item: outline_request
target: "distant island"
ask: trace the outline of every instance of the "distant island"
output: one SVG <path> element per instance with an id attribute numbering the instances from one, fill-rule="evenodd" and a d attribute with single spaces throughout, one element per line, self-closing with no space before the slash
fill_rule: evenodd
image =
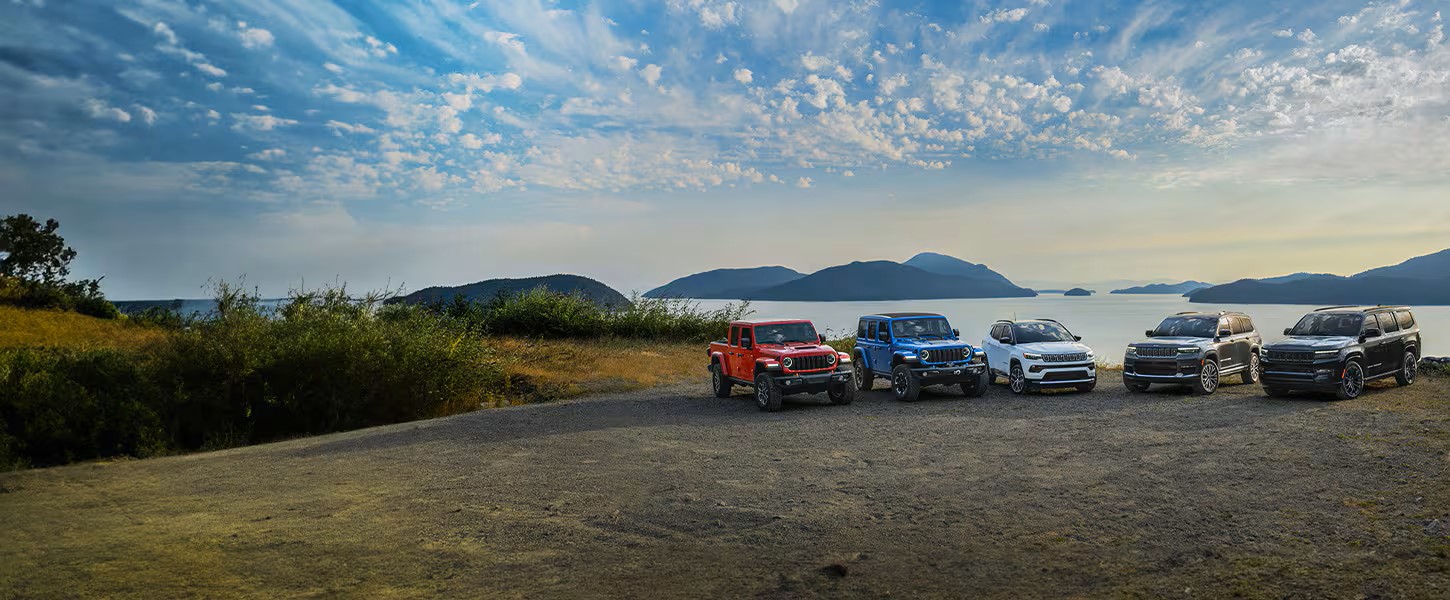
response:
<path id="1" fill-rule="evenodd" d="M 887 261 L 854 262 L 825 269 L 806 275 L 784 267 L 762 267 L 750 269 L 720 269 L 679 278 L 643 294 L 651 299 L 672 297 L 780 301 L 875 301 L 933 299 L 1034 297 L 1036 292 L 1016 285 L 1004 276 L 983 265 L 936 253 L 921 253 L 902 263 Z"/>
<path id="2" fill-rule="evenodd" d="M 1450 305 L 1450 249 L 1433 254 L 1414 258 L 1396 265 L 1373 269 L 1348 277 L 1335 275 L 1302 273 L 1267 279 L 1246 279 L 1193 292 L 1188 298 L 1195 303 L 1295 304 L 1373 304 Z"/>
<path id="3" fill-rule="evenodd" d="M 625 307 L 632 304 L 623 294 L 594 279 L 577 275 L 560 274 L 546 276 L 516 279 L 493 279 L 457 286 L 438 286 L 425 288 L 397 298 L 389 299 L 387 303 L 427 303 L 439 301 L 449 301 L 460 295 L 470 301 L 487 301 L 500 294 L 514 294 L 542 288 L 561 293 L 581 295 L 602 306 Z"/>
<path id="4" fill-rule="evenodd" d="M 1062 295 L 1072 297 L 1085 297 L 1094 295 L 1092 291 L 1082 288 L 1074 288 L 1064 292 Z"/>
<path id="5" fill-rule="evenodd" d="M 1202 289 L 1213 287 L 1211 283 L 1190 280 L 1174 284 L 1158 283 L 1110 291 L 1111 294 L 1134 295 L 1184 295 Z"/>

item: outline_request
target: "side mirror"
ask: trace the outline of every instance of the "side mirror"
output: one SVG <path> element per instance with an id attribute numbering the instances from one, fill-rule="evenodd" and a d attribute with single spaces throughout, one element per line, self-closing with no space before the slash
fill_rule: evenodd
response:
<path id="1" fill-rule="evenodd" d="M 959 338 L 960 336 L 960 332 L 959 330 L 954 328 L 952 331 L 953 336 Z"/>
<path id="2" fill-rule="evenodd" d="M 1363 333 L 1362 337 L 1366 339 L 1371 338 L 1380 337 L 1382 334 L 1381 330 L 1377 328 L 1368 328 Z"/>
<path id="3" fill-rule="evenodd" d="M 880 332 L 878 335 L 877 341 L 884 343 L 890 342 L 890 334 L 886 332 Z"/>
<path id="4" fill-rule="evenodd" d="M 826 342 L 826 337 L 822 334 L 818 334 L 818 343 L 824 345 Z"/>
<path id="5" fill-rule="evenodd" d="M 1231 330 L 1227 329 L 1220 329 L 1218 332 L 1218 337 L 1231 337 L 1233 334 Z"/>
<path id="6" fill-rule="evenodd" d="M 1285 328 L 1283 332 L 1284 336 L 1288 336 L 1292 335 L 1292 328 Z"/>
<path id="7" fill-rule="evenodd" d="M 1002 337 L 997 339 L 998 342 L 1003 344 L 1010 345 L 1013 343 L 1010 337 Z"/>
<path id="8" fill-rule="evenodd" d="M 1145 333 L 1146 337 L 1150 337 L 1148 338 L 1154 337 L 1155 332 L 1153 331 L 1155 330 L 1147 330 Z"/>
<path id="9" fill-rule="evenodd" d="M 1074 336 L 1074 340 L 1078 342 L 1081 342 L 1083 338 L 1081 337 L 1083 336 Z"/>

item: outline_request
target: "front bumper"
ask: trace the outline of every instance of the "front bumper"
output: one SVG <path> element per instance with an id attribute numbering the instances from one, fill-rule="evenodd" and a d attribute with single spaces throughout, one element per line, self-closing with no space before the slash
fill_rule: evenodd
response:
<path id="1" fill-rule="evenodd" d="M 848 369 L 837 368 L 836 370 L 827 372 L 796 374 L 792 373 L 775 375 L 774 380 L 779 390 L 784 394 L 809 393 L 821 393 L 838 384 L 849 384 L 853 373 Z"/>
<path id="2" fill-rule="evenodd" d="M 985 364 L 974 362 L 964 364 L 913 366 L 911 370 L 914 376 L 927 385 L 948 385 L 960 383 L 975 383 L 981 378 L 986 369 Z"/>
<path id="3" fill-rule="evenodd" d="M 1337 358 L 1314 362 L 1280 362 L 1260 361 L 1263 369 L 1260 381 L 1263 386 L 1291 390 L 1320 391 L 1333 391 L 1338 388 L 1342 380 L 1344 365 Z"/>
<path id="4" fill-rule="evenodd" d="M 1057 363 L 1033 362 L 1025 365 L 1024 377 L 1029 384 L 1038 387 L 1072 386 L 1096 382 L 1096 364 L 1091 362 L 1077 363 Z"/>
<path id="5" fill-rule="evenodd" d="M 1125 358 L 1123 375 L 1126 380 L 1141 383 L 1175 383 L 1192 382 L 1198 378 L 1202 367 L 1202 359 L 1196 356 L 1185 358 L 1141 358 L 1131 357 Z"/>

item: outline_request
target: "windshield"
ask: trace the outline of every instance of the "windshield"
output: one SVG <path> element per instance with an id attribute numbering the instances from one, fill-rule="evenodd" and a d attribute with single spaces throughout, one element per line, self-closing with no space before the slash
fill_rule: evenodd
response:
<path id="1" fill-rule="evenodd" d="M 1016 343 L 1023 344 L 1041 342 L 1070 342 L 1075 341 L 1074 336 L 1064 327 L 1058 323 L 1021 323 L 1013 325 Z"/>
<path id="2" fill-rule="evenodd" d="M 1162 322 L 1154 332 L 1154 337 L 1183 337 L 1214 338 L 1217 334 L 1219 321 L 1218 317 L 1170 317 Z"/>
<path id="3" fill-rule="evenodd" d="M 818 343 L 819 340 L 816 331 L 811 323 L 786 323 L 782 324 L 755 325 L 755 340 L 756 344 Z"/>
<path id="4" fill-rule="evenodd" d="M 1359 314 L 1347 314 L 1317 313 L 1304 316 L 1291 331 L 1291 335 L 1298 336 L 1341 336 L 1350 337 L 1360 335 L 1363 320 L 1363 316 Z"/>
<path id="5" fill-rule="evenodd" d="M 928 318 L 898 319 L 892 322 L 892 334 L 898 338 L 921 338 L 930 337 L 947 338 L 952 337 L 952 331 L 946 318 L 934 317 Z"/>

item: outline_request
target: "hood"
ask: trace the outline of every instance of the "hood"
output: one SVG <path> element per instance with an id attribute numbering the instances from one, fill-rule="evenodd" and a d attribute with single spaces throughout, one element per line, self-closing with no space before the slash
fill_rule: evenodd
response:
<path id="1" fill-rule="evenodd" d="M 1340 349 L 1358 343 L 1358 338 L 1343 336 L 1294 336 L 1265 345 L 1265 349 L 1284 350 L 1331 350 Z"/>
<path id="2" fill-rule="evenodd" d="M 832 354 L 836 353 L 830 346 L 815 344 L 786 345 L 766 344 L 756 346 L 756 352 L 761 355 L 773 357 L 792 356 L 802 356 Z"/>
<path id="3" fill-rule="evenodd" d="M 962 340 L 958 339 L 898 339 L 894 345 L 902 349 L 913 350 L 945 348 L 971 348 L 970 344 Z"/>
<path id="4" fill-rule="evenodd" d="M 1209 338 L 1187 337 L 1183 337 L 1156 337 L 1150 338 L 1134 343 L 1133 346 L 1144 347 L 1171 347 L 1194 346 L 1201 346 L 1211 342 Z"/>
<path id="5" fill-rule="evenodd" d="M 1027 353 L 1038 354 L 1062 354 L 1085 353 L 1091 352 L 1089 347 L 1077 342 L 1036 342 L 1016 345 L 1016 347 Z"/>

